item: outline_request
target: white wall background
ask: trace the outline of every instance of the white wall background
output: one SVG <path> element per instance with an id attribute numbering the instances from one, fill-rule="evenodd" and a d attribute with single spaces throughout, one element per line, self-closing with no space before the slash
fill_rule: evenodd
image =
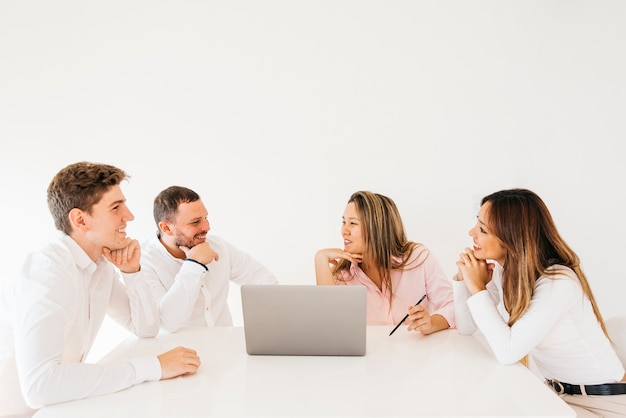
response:
<path id="1" fill-rule="evenodd" d="M 581 257 L 602 310 L 607 317 L 624 311 L 626 273 L 623 266 L 626 204 L 624 150 L 626 98 L 626 1 L 443 1 L 278 1 L 168 1 L 0 0 L 0 172 L 3 280 L 18 271 L 24 255 L 48 242 L 55 230 L 45 202 L 47 184 L 62 166 L 82 159 L 119 165 L 133 176 L 123 189 L 136 218 L 128 232 L 141 241 L 154 232 L 150 202 L 161 189 L 176 183 L 198 190 L 207 206 L 213 233 L 223 236 L 266 264 L 285 283 L 314 283 L 313 256 L 318 248 L 342 245 L 339 229 L 345 203 L 352 191 L 367 189 L 389 195 L 399 205 L 409 237 L 430 247 L 451 276 L 458 253 L 471 242 L 466 232 L 473 224 L 481 196 L 502 188 L 529 187 L 540 194 L 551 209 L 562 234 Z"/>

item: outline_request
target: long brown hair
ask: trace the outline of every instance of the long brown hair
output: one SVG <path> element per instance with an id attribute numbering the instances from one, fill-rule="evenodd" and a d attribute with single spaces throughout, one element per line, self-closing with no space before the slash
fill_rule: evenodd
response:
<path id="1" fill-rule="evenodd" d="M 595 315 L 603 330 L 608 335 L 601 315 L 585 274 L 580 265 L 579 257 L 566 243 L 559 234 L 548 208 L 538 195 L 528 189 L 510 189 L 496 192 L 483 198 L 481 204 L 490 203 L 488 214 L 488 225 L 506 250 L 506 256 L 503 268 L 503 293 L 505 306 L 510 315 L 509 325 L 514 324 L 528 308 L 534 291 L 536 281 L 542 276 L 554 278 L 560 272 L 548 269 L 556 264 L 568 267 L 577 275 L 584 293 L 591 302 Z"/>
<path id="2" fill-rule="evenodd" d="M 384 286 L 388 289 L 390 302 L 392 300 L 393 292 L 390 274 L 393 269 L 403 269 L 411 259 L 411 255 L 416 248 L 421 247 L 421 244 L 408 240 L 400 214 L 394 201 L 386 196 L 368 191 L 357 191 L 351 195 L 347 203 L 354 203 L 361 223 L 361 229 L 364 240 L 364 252 L 363 257 L 375 265 Z M 351 262 L 342 259 L 333 269 L 333 276 L 339 277 L 336 273 L 342 270 L 349 270 Z"/>

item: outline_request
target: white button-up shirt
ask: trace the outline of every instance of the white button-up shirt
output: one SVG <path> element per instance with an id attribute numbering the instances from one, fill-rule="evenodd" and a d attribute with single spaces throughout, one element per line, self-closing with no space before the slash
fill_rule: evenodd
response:
<path id="1" fill-rule="evenodd" d="M 158 332 L 159 326 L 156 306 L 141 272 L 123 275 L 123 284 L 118 270 L 102 256 L 95 264 L 73 239 L 60 232 L 57 240 L 27 257 L 20 276 L 5 285 L 0 302 L 0 403 L 0 415 L 27 413 L 31 410 L 26 405 L 35 408 L 50 404 L 115 392 L 140 382 L 161 379 L 161 366 L 156 356 L 109 364 L 88 364 L 82 363 L 90 349 L 106 314 L 139 336 L 155 336 Z"/>
<path id="2" fill-rule="evenodd" d="M 160 317 L 163 328 L 173 333 L 184 326 L 233 326 L 232 318 L 227 301 L 230 283 L 240 284 L 278 284 L 277 280 L 273 273 L 252 257 L 221 238 L 213 235 L 207 236 L 206 241 L 219 255 L 219 259 L 210 263 L 207 269 L 197 263 L 179 259 L 172 256 L 155 235 L 142 245 L 142 271 L 150 284 L 154 295 L 159 303 Z"/>

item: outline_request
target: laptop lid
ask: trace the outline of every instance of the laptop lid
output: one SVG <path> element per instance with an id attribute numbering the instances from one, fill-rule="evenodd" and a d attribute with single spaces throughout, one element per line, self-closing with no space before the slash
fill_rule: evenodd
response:
<path id="1" fill-rule="evenodd" d="M 307 285 L 270 285 L 248 284 L 241 286 L 241 292 L 244 330 L 247 353 L 253 355 L 301 355 L 362 356 L 366 350 L 366 286 L 329 286 Z"/>

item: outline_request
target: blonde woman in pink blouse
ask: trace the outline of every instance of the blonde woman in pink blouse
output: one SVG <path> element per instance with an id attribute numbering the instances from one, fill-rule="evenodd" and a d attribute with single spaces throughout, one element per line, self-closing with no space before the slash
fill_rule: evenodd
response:
<path id="1" fill-rule="evenodd" d="M 367 325 L 396 325 L 408 314 L 405 324 L 409 331 L 418 331 L 425 335 L 455 326 L 452 282 L 446 276 L 437 260 L 425 246 L 407 239 L 402 220 L 394 201 L 383 195 L 366 191 L 357 191 L 350 198 L 343 214 L 341 232 L 344 242 L 344 248 L 330 248 L 319 250 L 314 257 L 317 285 L 362 285 L 367 287 Z M 425 294 L 425 298 L 420 304 L 414 305 Z"/>

